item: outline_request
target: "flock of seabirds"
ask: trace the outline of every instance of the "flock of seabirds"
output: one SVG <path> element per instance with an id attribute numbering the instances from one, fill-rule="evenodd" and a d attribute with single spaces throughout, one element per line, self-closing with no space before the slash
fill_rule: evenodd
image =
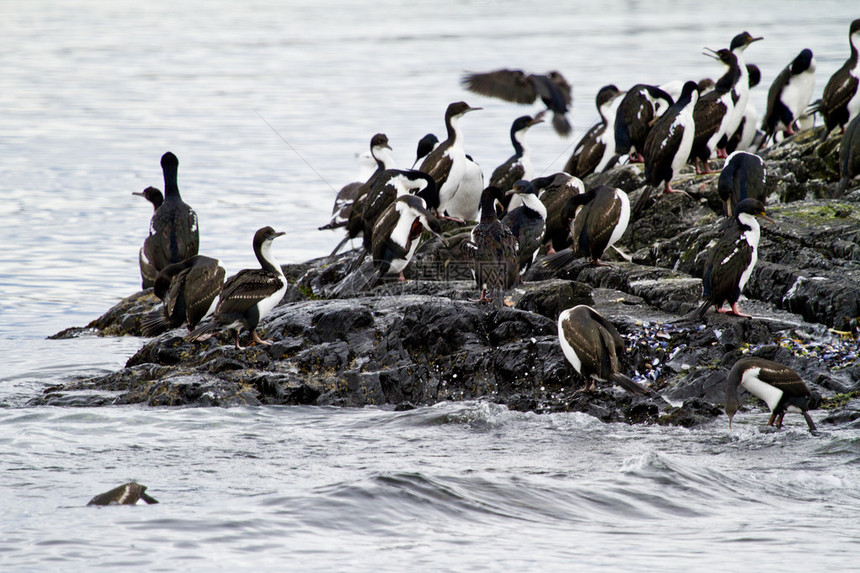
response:
<path id="1" fill-rule="evenodd" d="M 586 189 L 581 178 L 610 168 L 622 158 L 644 164 L 646 181 L 651 187 L 675 194 L 671 181 L 687 161 L 695 164 L 698 172 L 709 172 L 710 157 L 726 158 L 717 184 L 725 206 L 720 238 L 709 253 L 703 278 L 703 302 L 690 318 L 703 319 L 709 308 L 743 317 L 737 303 L 756 263 L 760 229 L 757 217 L 765 218 L 765 162 L 754 152 L 810 126 L 814 113 L 824 118 L 824 138 L 838 126 L 842 131 L 840 194 L 852 176 L 860 173 L 860 60 L 860 21 L 850 23 L 850 58 L 827 81 L 821 100 L 810 104 L 816 68 L 812 52 L 805 48 L 778 75 L 769 91 L 767 110 L 761 121 L 749 100 L 750 88 L 759 83 L 759 69 L 744 62 L 745 49 L 760 39 L 744 32 L 733 37 L 728 48 L 707 52 L 724 65 L 726 71 L 717 81 L 677 82 L 661 86 L 638 84 L 624 92 L 611 84 L 600 89 L 595 100 L 602 120 L 578 142 L 563 172 L 534 179 L 525 134 L 549 113 L 554 130 L 564 137 L 572 131 L 566 115 L 571 104 L 571 87 L 559 72 L 541 75 L 506 69 L 463 75 L 463 87 L 478 94 L 524 104 L 543 100 L 547 111 L 515 119 L 509 132 L 515 153 L 494 171 L 485 187 L 481 168 L 466 154 L 461 123 L 465 115 L 479 109 L 464 102 L 450 103 L 445 113 L 446 138 L 442 141 L 430 133 L 420 141 L 412 170 L 394 169 L 387 136 L 373 135 L 369 151 L 376 168 L 366 180 L 346 185 L 337 196 L 331 221 L 320 229 L 343 229 L 347 232 L 331 257 L 350 239 L 362 238 L 362 249 L 340 286 L 342 292 L 370 289 L 385 275 L 400 276 L 412 258 L 425 230 L 442 240 L 440 220 L 476 222 L 459 249 L 470 266 L 482 300 L 504 305 L 504 292 L 519 283 L 543 246 L 547 254 L 540 264 L 557 270 L 576 258 L 587 257 L 593 265 L 603 265 L 600 256 L 621 238 L 643 197 L 632 207 L 625 191 L 605 185 Z M 165 193 L 151 187 L 140 193 L 154 205 L 150 228 L 139 257 L 143 288 L 151 288 L 163 304 L 143 319 L 143 334 L 150 337 L 186 324 L 192 341 L 206 338 L 222 330 L 233 329 L 238 349 L 240 329 L 248 329 L 253 344 L 271 344 L 256 333 L 259 322 L 281 301 L 289 285 L 271 250 L 273 240 L 285 234 L 267 226 L 255 232 L 252 245 L 261 268 L 242 270 L 228 279 L 218 260 L 198 253 L 199 237 L 196 213 L 182 201 L 177 183 L 178 159 L 171 151 L 161 157 Z M 626 345 L 615 326 L 592 308 L 582 305 L 563 311 L 558 318 L 558 336 L 565 358 L 586 381 L 585 390 L 594 390 L 596 380 L 617 383 L 631 393 L 644 395 L 653 392 L 621 373 L 618 363 Z M 767 424 L 781 427 L 786 410 L 801 411 L 811 431 L 817 429 L 808 411 L 810 392 L 797 373 L 782 364 L 756 357 L 740 358 L 729 372 L 725 408 L 730 423 L 738 408 L 739 385 L 767 403 L 772 413 Z"/>

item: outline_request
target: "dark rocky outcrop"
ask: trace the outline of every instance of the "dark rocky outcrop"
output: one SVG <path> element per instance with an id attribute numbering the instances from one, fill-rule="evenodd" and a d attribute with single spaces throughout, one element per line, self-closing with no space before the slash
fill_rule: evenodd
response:
<path id="1" fill-rule="evenodd" d="M 445 400 L 487 399 L 521 411 L 582 411 L 607 422 L 670 424 L 694 427 L 720 416 L 728 370 L 739 357 L 751 353 L 784 363 L 798 371 L 824 406 L 836 408 L 827 423 L 856 423 L 857 401 L 840 398 L 860 391 L 860 361 L 857 337 L 860 306 L 860 190 L 848 190 L 840 200 L 827 199 L 838 181 L 838 136 L 819 144 L 816 131 L 796 136 L 767 151 L 769 210 L 777 224 L 763 224 L 760 260 L 748 285 L 743 308 L 755 316 L 752 320 L 707 313 L 705 325 L 691 321 L 687 315 L 699 305 L 704 258 L 719 229 L 721 205 L 716 193 L 717 175 L 682 174 L 674 185 L 690 195 L 665 195 L 643 188 L 641 165 L 624 165 L 588 178 L 587 185 L 606 183 L 624 188 L 643 208 L 618 246 L 632 255 L 632 264 L 611 251 L 605 255 L 613 266 L 592 267 L 581 259 L 555 274 L 533 265 L 523 284 L 509 292 L 508 306 L 499 308 L 473 302 L 478 293 L 459 255 L 459 243 L 469 234 L 462 228 L 448 228 L 445 240 L 427 240 L 405 274 L 413 280 L 385 282 L 359 297 L 332 299 L 333 288 L 346 274 L 356 253 L 346 253 L 334 261 L 319 260 L 284 267 L 292 287 L 282 303 L 261 323 L 260 332 L 275 343 L 237 351 L 226 333 L 203 342 L 187 343 L 180 329 L 147 341 L 121 371 L 48 389 L 33 404 L 94 405 L 138 403 L 168 405 L 314 404 L 348 406 L 378 405 L 404 409 Z M 560 310 L 587 303 L 612 320 L 628 343 L 622 369 L 660 394 L 642 398 L 602 384 L 595 393 L 576 392 L 583 382 L 565 360 L 557 340 L 556 319 Z M 141 317 L 159 302 L 146 290 L 125 300 L 86 327 L 62 331 L 57 337 L 139 334 Z"/>

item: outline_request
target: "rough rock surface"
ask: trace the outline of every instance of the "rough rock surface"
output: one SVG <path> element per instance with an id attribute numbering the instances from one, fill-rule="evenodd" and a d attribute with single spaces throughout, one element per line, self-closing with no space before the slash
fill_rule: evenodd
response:
<path id="1" fill-rule="evenodd" d="M 501 309 L 473 302 L 478 293 L 457 253 L 466 229 L 453 227 L 446 232 L 447 245 L 436 239 L 426 242 L 405 274 L 413 280 L 385 282 L 358 297 L 332 299 L 333 286 L 343 279 L 356 253 L 346 253 L 331 263 L 323 259 L 284 267 L 291 286 L 283 302 L 263 322 L 259 331 L 274 344 L 236 350 L 227 332 L 203 342 L 188 343 L 181 328 L 147 341 L 121 371 L 48 389 L 32 404 L 95 405 L 139 403 L 165 405 L 309 404 L 406 408 L 447 400 L 487 399 L 521 411 L 583 411 L 605 421 L 696 426 L 720 416 L 728 369 L 741 355 L 753 354 L 782 362 L 798 371 L 823 405 L 837 408 L 821 422 L 856 425 L 860 370 L 857 333 L 860 314 L 860 189 L 849 189 L 840 200 L 828 199 L 838 182 L 838 136 L 818 144 L 818 130 L 796 136 L 766 152 L 769 191 L 768 210 L 776 224 L 763 223 L 759 262 L 745 291 L 744 310 L 754 315 L 753 320 L 708 313 L 703 325 L 687 318 L 700 301 L 702 269 L 709 244 L 718 236 L 721 206 L 716 191 L 717 174 L 695 175 L 688 169 L 672 184 L 690 195 L 664 195 L 643 186 L 641 165 L 624 165 L 585 180 L 587 186 L 605 183 L 624 188 L 641 209 L 618 246 L 632 257 L 632 264 L 611 251 L 604 256 L 613 266 L 591 267 L 583 259 L 554 274 L 535 264 Z M 595 393 L 576 392 L 584 383 L 565 360 L 558 344 L 556 320 L 560 310 L 588 303 L 617 325 L 629 348 L 621 363 L 625 372 L 657 392 L 652 397 L 635 397 L 603 383 Z M 131 296 L 85 327 L 65 330 L 56 337 L 139 335 L 141 317 L 159 303 L 148 290 Z"/>

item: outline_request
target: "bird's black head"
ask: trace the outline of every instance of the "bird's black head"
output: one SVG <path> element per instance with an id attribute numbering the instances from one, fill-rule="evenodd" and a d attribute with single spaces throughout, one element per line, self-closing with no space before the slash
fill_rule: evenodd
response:
<path id="1" fill-rule="evenodd" d="M 860 19 L 856 19 L 851 23 L 850 28 L 849 35 L 850 37 L 855 35 L 856 34 L 860 34 Z"/>
<path id="2" fill-rule="evenodd" d="M 521 194 L 538 194 L 535 188 L 531 182 L 526 180 L 517 180 L 513 185 L 511 190 L 506 193 L 506 195 Z"/>
<path id="3" fill-rule="evenodd" d="M 715 84 L 714 80 L 710 78 L 703 78 L 696 84 L 699 95 L 703 95 L 710 90 L 714 88 Z"/>
<path id="4" fill-rule="evenodd" d="M 471 111 L 479 110 L 483 108 L 474 108 L 470 106 L 465 101 L 450 103 L 446 111 L 446 119 L 450 119 L 452 118 L 459 117 Z"/>
<path id="5" fill-rule="evenodd" d="M 131 194 L 143 197 L 149 201 L 153 205 L 154 209 L 158 209 L 163 202 L 163 196 L 162 192 L 158 189 L 150 186 L 145 189 L 141 192 L 134 192 Z"/>
<path id="6" fill-rule="evenodd" d="M 739 50 L 743 50 L 749 45 L 754 42 L 759 41 L 763 39 L 763 37 L 753 37 L 749 32 L 745 31 L 733 37 L 730 46 L 731 51 Z"/>
<path id="7" fill-rule="evenodd" d="M 809 49 L 803 49 L 791 63 L 791 74 L 799 74 L 809 70 L 812 65 L 813 59 L 813 52 Z"/>
<path id="8" fill-rule="evenodd" d="M 761 217 L 773 223 L 773 220 L 766 214 L 764 205 L 760 200 L 752 198 L 747 198 L 738 203 L 735 208 L 736 216 L 744 213 Z"/>
<path id="9" fill-rule="evenodd" d="M 267 241 L 271 241 L 280 236 L 285 235 L 285 232 L 277 232 L 270 226 L 266 226 L 259 229 L 255 234 L 253 242 L 254 246 L 261 245 Z"/>
<path id="10" fill-rule="evenodd" d="M 172 152 L 168 151 L 162 156 L 161 161 L 161 165 L 163 169 L 176 169 L 179 163 L 177 158 Z"/>
<path id="11" fill-rule="evenodd" d="M 373 136 L 370 142 L 370 149 L 372 150 L 375 148 L 384 148 L 391 149 L 388 138 L 385 134 L 379 133 Z"/>
<path id="12" fill-rule="evenodd" d="M 610 84 L 602 87 L 598 92 L 596 96 L 596 103 L 598 110 L 607 103 L 611 101 L 620 94 L 620 90 L 614 84 Z"/>
<path id="13" fill-rule="evenodd" d="M 519 117 L 516 119 L 514 121 L 511 128 L 511 133 L 512 137 L 515 133 L 525 130 L 536 124 L 544 121 L 539 113 L 537 117 L 528 116 L 528 115 Z"/>
<path id="14" fill-rule="evenodd" d="M 676 104 L 684 102 L 689 102 L 693 96 L 693 94 L 699 94 L 699 88 L 697 83 L 692 81 L 687 81 L 682 88 L 681 94 L 677 100 Z"/>
<path id="15" fill-rule="evenodd" d="M 418 143 L 417 148 L 416 157 L 423 157 L 430 153 L 434 148 L 439 141 L 437 137 L 433 133 L 428 133 L 420 139 Z"/>
<path id="16" fill-rule="evenodd" d="M 761 80 L 761 72 L 759 67 L 754 64 L 748 64 L 746 65 L 748 76 L 748 82 L 750 88 L 757 86 Z"/>
<path id="17" fill-rule="evenodd" d="M 496 211 L 496 204 L 503 205 L 503 200 L 504 194 L 500 188 L 491 185 L 484 189 L 481 196 L 481 219 L 497 218 Z"/>

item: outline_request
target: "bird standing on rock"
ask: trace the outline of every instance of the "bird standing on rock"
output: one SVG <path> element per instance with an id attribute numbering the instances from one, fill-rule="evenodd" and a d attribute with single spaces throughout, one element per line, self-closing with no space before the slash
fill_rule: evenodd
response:
<path id="1" fill-rule="evenodd" d="M 860 45 L 860 19 L 855 19 L 850 26 L 849 35 L 850 55 L 841 68 L 830 77 L 824 89 L 821 101 L 818 108 L 824 119 L 825 129 L 822 135 L 822 142 L 833 129 L 838 126 L 843 128 L 860 114 L 860 79 L 860 54 L 858 54 L 858 45 Z"/>
<path id="2" fill-rule="evenodd" d="M 501 69 L 485 73 L 468 73 L 462 79 L 462 83 L 465 88 L 475 93 L 490 97 L 495 97 L 506 101 L 523 104 L 531 104 L 539 97 L 553 114 L 552 123 L 555 130 L 558 134 L 565 137 L 569 135 L 572 129 L 566 115 L 572 103 L 571 87 L 559 71 L 552 71 L 545 75 L 527 74 L 520 70 Z"/>
<path id="3" fill-rule="evenodd" d="M 642 153 L 647 135 L 658 118 L 675 103 L 673 98 L 663 90 L 655 86 L 644 84 L 637 84 L 628 90 L 619 104 L 615 117 L 614 129 L 615 153 L 620 156 L 629 155 L 631 162 L 635 163 L 644 161 Z"/>
<path id="4" fill-rule="evenodd" d="M 521 180 L 514 183 L 512 189 L 506 194 L 519 197 L 519 206 L 510 209 L 500 221 L 512 231 L 518 242 L 518 258 L 521 274 L 530 268 L 542 243 L 545 230 L 547 211 L 545 206 L 538 198 L 534 187 L 529 181 Z"/>
<path id="5" fill-rule="evenodd" d="M 469 262 L 478 287 L 481 291 L 480 302 L 492 301 L 496 306 L 504 305 L 504 291 L 513 287 L 519 279 L 518 241 L 509 228 L 501 223 L 497 218 L 495 205 L 502 200 L 503 195 L 500 189 L 490 186 L 483 191 L 481 198 L 481 220 L 471 231 L 470 240 L 460 243 L 465 259 Z M 489 291 L 490 297 L 486 297 Z"/>
<path id="6" fill-rule="evenodd" d="M 692 148 L 695 131 L 695 125 L 693 117 L 693 110 L 698 99 L 697 86 L 695 82 L 689 81 L 684 84 L 681 95 L 656 123 L 646 138 L 644 153 L 645 177 L 648 184 L 656 187 L 664 184 L 663 193 L 672 193 L 679 192 L 671 188 L 670 184 L 673 177 L 688 160 Z"/>
<path id="7" fill-rule="evenodd" d="M 226 281 L 219 297 L 219 302 L 210 322 L 199 327 L 189 334 L 186 338 L 192 341 L 207 338 L 220 329 L 233 329 L 235 333 L 235 347 L 241 349 L 239 342 L 240 327 L 244 327 L 251 332 L 252 343 L 267 345 L 272 344 L 260 338 L 256 331 L 258 324 L 281 300 L 286 292 L 288 284 L 282 269 L 270 251 L 273 240 L 286 233 L 276 231 L 267 225 L 256 232 L 253 241 L 254 253 L 262 268 L 241 270 Z"/>
<path id="8" fill-rule="evenodd" d="M 572 196 L 585 192 L 584 185 L 580 179 L 564 172 L 560 172 L 552 175 L 533 179 L 531 183 L 538 193 L 538 197 L 546 209 L 546 227 L 544 235 L 544 243 L 550 245 L 547 254 L 550 255 L 565 248 L 570 245 L 570 230 L 569 221 L 562 217 L 562 211 L 564 206 Z"/>
<path id="9" fill-rule="evenodd" d="M 578 142 L 564 167 L 563 171 L 579 178 L 583 178 L 594 172 L 604 159 L 607 149 L 604 137 L 605 132 L 614 127 L 609 123 L 610 117 L 615 118 L 614 106 L 620 102 L 621 93 L 615 85 L 609 84 L 601 88 L 596 95 L 595 101 L 601 121 L 590 128 Z M 614 152 L 614 148 L 608 151 Z"/>
<path id="10" fill-rule="evenodd" d="M 747 198 L 737 204 L 734 218 L 724 222 L 721 235 L 711 251 L 705 264 L 703 280 L 703 295 L 704 301 L 695 313 L 696 318 L 701 320 L 709 307 L 713 305 L 719 313 L 726 313 L 750 319 L 750 315 L 742 314 L 738 306 L 738 301 L 757 261 L 760 235 L 760 227 L 756 217 L 758 216 L 773 222 L 766 214 L 764 205 L 757 199 Z M 722 304 L 728 302 L 732 308 L 727 311 L 722 309 Z"/>
<path id="11" fill-rule="evenodd" d="M 695 127 L 695 134 L 690 155 L 690 159 L 696 162 L 697 173 L 710 173 L 708 160 L 716 149 L 718 144 L 726 135 L 734 117 L 735 109 L 734 90 L 735 84 L 742 81 L 736 55 L 728 49 L 722 49 L 715 52 L 716 58 L 728 67 L 726 71 L 717 81 L 714 90 L 699 98 L 694 107 L 693 116 Z M 703 166 L 699 169 L 700 161 Z"/>
<path id="12" fill-rule="evenodd" d="M 454 102 L 447 107 L 445 115 L 447 138 L 428 154 L 421 164 L 419 170 L 431 176 L 435 181 L 439 192 L 440 202 L 439 213 L 446 216 L 468 220 L 474 220 L 477 215 L 479 196 L 472 196 L 471 190 L 460 189 L 464 179 L 468 174 L 470 161 L 465 152 L 463 138 L 459 122 L 466 113 L 482 109 L 470 107 L 466 102 Z"/>
<path id="13" fill-rule="evenodd" d="M 159 272 L 148 259 L 146 255 L 147 250 L 152 248 L 147 244 L 155 240 L 148 236 L 139 250 L 139 265 L 143 290 L 153 286 L 155 279 Z M 150 186 L 145 189 L 141 192 L 132 192 L 133 195 L 144 197 L 153 205 L 153 213 L 158 210 L 164 200 L 162 192 L 158 189 Z"/>
<path id="14" fill-rule="evenodd" d="M 592 266 L 606 266 L 599 259 L 605 251 L 622 237 L 628 226 L 631 210 L 628 196 L 623 190 L 603 185 L 592 189 L 583 194 L 576 195 L 569 199 L 562 212 L 562 217 L 570 222 L 570 234 L 573 244 L 571 248 L 560 251 L 541 262 L 549 269 L 559 270 L 578 257 L 588 257 Z"/>
<path id="15" fill-rule="evenodd" d="M 155 280 L 153 289 L 155 296 L 162 300 L 162 307 L 146 315 L 142 320 L 141 327 L 143 335 L 149 337 L 156 336 L 171 328 L 177 328 L 186 322 L 189 331 L 193 331 L 201 320 L 214 312 L 218 302 L 218 297 L 224 284 L 225 270 L 217 259 L 201 255 L 196 255 L 178 263 L 174 263 L 161 270 Z"/>
<path id="16" fill-rule="evenodd" d="M 788 136 L 795 134 L 794 123 L 806 109 L 811 99 L 815 81 L 815 63 L 812 51 L 804 48 L 792 62 L 777 75 L 768 92 L 767 110 L 761 126 L 766 135 L 761 144 L 760 148 L 773 139 L 777 132 L 782 131 Z"/>
<path id="17" fill-rule="evenodd" d="M 615 326 L 590 307 L 585 305 L 579 305 L 560 313 L 558 320 L 558 336 L 565 358 L 586 381 L 583 391 L 589 392 L 596 390 L 596 381 L 609 381 L 619 385 L 632 394 L 647 395 L 650 391 L 620 372 L 619 358 L 625 351 L 624 341 Z"/>
<path id="18" fill-rule="evenodd" d="M 197 215 L 181 198 L 177 182 L 178 160 L 174 154 L 168 151 L 162 156 L 161 161 L 165 186 L 163 203 L 155 210 L 150 223 L 150 234 L 144 243 L 142 264 L 149 264 L 158 272 L 169 264 L 179 262 L 197 254 L 199 246 L 199 235 Z"/>
<path id="19" fill-rule="evenodd" d="M 781 428 L 784 416 L 787 411 L 798 411 L 804 416 L 810 431 L 814 432 L 818 429 L 808 412 L 811 393 L 799 375 L 793 370 L 779 363 L 757 357 L 746 357 L 737 361 L 730 371 L 727 382 L 727 390 L 725 404 L 725 411 L 729 418 L 729 428 L 738 409 L 738 387 L 742 386 L 752 394 L 766 402 L 772 413 L 766 425 Z"/>
<path id="20" fill-rule="evenodd" d="M 531 179 L 533 175 L 533 170 L 530 150 L 526 144 L 525 137 L 528 130 L 534 125 L 543 122 L 540 114 L 534 117 L 528 116 L 522 116 L 513 121 L 510 131 L 510 137 L 514 150 L 514 154 L 492 172 L 489 185 L 497 187 L 504 191 L 510 190 L 517 181 L 525 179 Z M 508 206 L 513 208 L 519 205 Z"/>
<path id="21" fill-rule="evenodd" d="M 726 206 L 725 213 L 729 217 L 733 216 L 737 204 L 744 199 L 751 198 L 757 199 L 764 204 L 766 195 L 766 169 L 764 161 L 758 155 L 744 151 L 735 151 L 727 158 L 718 179 L 718 194 Z"/>

